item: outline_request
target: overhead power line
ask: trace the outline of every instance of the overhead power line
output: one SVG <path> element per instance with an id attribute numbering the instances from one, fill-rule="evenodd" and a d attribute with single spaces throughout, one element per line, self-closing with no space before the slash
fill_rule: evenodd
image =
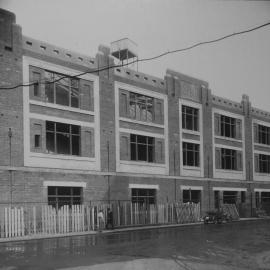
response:
<path id="1" fill-rule="evenodd" d="M 91 70 L 77 74 L 72 76 L 69 75 L 63 76 L 55 80 L 49 82 L 47 80 L 46 83 L 54 83 L 59 81 L 65 78 L 69 77 L 73 78 L 77 78 L 86 74 L 95 73 L 101 72 L 106 70 L 113 69 L 130 65 L 134 63 L 151 61 L 165 56 L 167 55 L 190 50 L 200 46 L 218 42 L 235 36 L 244 34 L 255 31 L 270 25 L 270 22 L 268 22 L 252 28 L 237 32 L 226 35 L 215 39 L 196 43 L 190 46 L 174 50 L 168 51 L 165 52 L 155 56 L 147 58 L 137 59 L 128 63 L 110 66 L 105 66 L 97 69 Z M 30 82 L 13 86 L 0 87 L 0 90 L 11 90 L 20 87 L 26 87 L 38 84 L 38 83 L 45 84 L 45 82 L 39 81 L 33 81 L 35 82 Z"/>

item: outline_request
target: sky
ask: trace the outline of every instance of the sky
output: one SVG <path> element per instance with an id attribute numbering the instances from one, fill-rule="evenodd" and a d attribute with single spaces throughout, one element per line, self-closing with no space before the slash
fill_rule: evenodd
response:
<path id="1" fill-rule="evenodd" d="M 100 44 L 109 46 L 112 41 L 127 37 L 134 41 L 138 44 L 138 52 L 139 58 L 148 58 L 170 50 L 180 49 L 196 43 L 213 39 L 229 34 L 255 27 L 270 21 L 270 1 L 215 1 L 158 0 L 28 0 L 0 0 L 0 7 L 16 13 L 16 23 L 22 26 L 23 35 L 48 42 L 58 46 L 94 57 Z M 168 68 L 208 82 L 213 94 L 240 102 L 243 94 L 247 94 L 253 106 L 270 112 L 270 25 L 266 27 L 250 33 L 238 36 L 216 43 L 199 47 L 185 52 L 174 54 L 149 62 L 139 64 L 139 71 L 162 78 L 163 78 Z"/>

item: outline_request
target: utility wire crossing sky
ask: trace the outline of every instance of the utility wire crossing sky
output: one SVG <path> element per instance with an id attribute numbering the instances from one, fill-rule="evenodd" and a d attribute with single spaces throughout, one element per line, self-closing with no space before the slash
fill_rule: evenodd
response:
<path id="1" fill-rule="evenodd" d="M 172 51 L 168 51 L 153 57 L 140 59 L 135 60 L 125 64 L 116 65 L 112 66 L 106 66 L 93 70 L 88 71 L 71 76 L 63 76 L 56 80 L 50 81 L 51 82 L 46 81 L 46 83 L 46 84 L 50 83 L 54 83 L 68 77 L 76 78 L 82 76 L 86 74 L 99 72 L 110 69 L 115 68 L 127 66 L 133 64 L 133 63 L 150 61 L 163 57 L 169 54 L 172 54 L 186 51 L 203 45 L 219 42 L 225 39 L 233 37 L 239 35 L 248 33 L 259 29 L 270 25 L 270 22 L 267 22 L 267 23 L 254 27 L 253 28 L 234 33 L 212 40 L 200 42 L 185 48 L 177 49 Z M 8 87 L 8 86 L 4 87 L 0 87 L 0 90 L 9 90 L 14 89 L 20 87 L 26 87 L 37 84 L 45 84 L 42 80 L 40 81 L 26 82 L 22 84 L 19 84 L 15 86 Z"/>

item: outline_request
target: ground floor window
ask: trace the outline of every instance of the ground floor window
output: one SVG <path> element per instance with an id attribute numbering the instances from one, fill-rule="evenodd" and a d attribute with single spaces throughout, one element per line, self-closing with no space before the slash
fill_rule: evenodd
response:
<path id="1" fill-rule="evenodd" d="M 155 204 L 156 202 L 156 189 L 148 189 L 134 188 L 130 191 L 132 192 L 131 197 L 132 203 L 138 203 L 147 205 L 151 204 Z"/>
<path id="2" fill-rule="evenodd" d="M 183 203 L 193 202 L 194 203 L 199 203 L 201 200 L 201 190 L 193 190 L 187 189 L 189 190 L 183 190 Z"/>
<path id="3" fill-rule="evenodd" d="M 239 192 L 235 191 L 224 191 L 223 194 L 223 203 L 226 204 L 236 204 L 237 200 L 237 193 Z"/>
<path id="4" fill-rule="evenodd" d="M 77 205 L 82 203 L 82 188 L 80 187 L 71 187 L 53 186 L 49 186 L 48 189 L 48 204 L 58 208 L 64 205 L 69 205 L 69 206 L 73 205 Z"/>

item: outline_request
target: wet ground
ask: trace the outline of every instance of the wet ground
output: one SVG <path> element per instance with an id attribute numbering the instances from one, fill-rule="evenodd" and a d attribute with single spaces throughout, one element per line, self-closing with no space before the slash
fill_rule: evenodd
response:
<path id="1" fill-rule="evenodd" d="M 245 221 L 216 225 L 212 224 L 183 227 L 125 232 L 117 232 L 109 234 L 104 234 L 37 240 L 21 242 L 0 243 L 0 270 L 13 270 L 22 269 L 29 270 L 48 269 L 101 270 L 106 269 L 115 270 L 128 269 L 132 270 L 147 269 L 165 269 L 205 269 L 209 270 L 214 269 L 270 269 L 270 220 L 261 220 L 259 221 Z"/>

